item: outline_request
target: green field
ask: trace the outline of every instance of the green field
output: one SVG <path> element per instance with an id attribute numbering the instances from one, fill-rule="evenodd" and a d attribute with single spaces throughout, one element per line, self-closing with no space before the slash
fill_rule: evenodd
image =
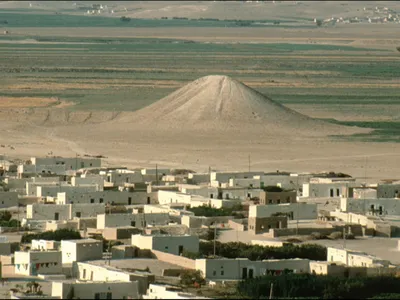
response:
<path id="1" fill-rule="evenodd" d="M 236 20 L 179 19 L 131 19 L 128 21 L 122 21 L 119 17 L 87 16 L 83 15 L 86 10 L 81 10 L 81 15 L 58 14 L 52 13 L 50 14 L 40 13 L 39 9 L 34 15 L 31 10 L 29 14 L 25 9 L 18 10 L 1 10 L 0 15 L 0 24 L 6 24 L 9 28 L 22 27 L 76 27 L 78 23 L 80 27 L 168 27 L 177 27 L 181 26 L 186 27 L 277 27 L 288 28 L 292 27 L 291 23 L 295 23 L 298 21 L 293 21 L 289 22 L 284 20 L 254 20 L 250 21 Z M 308 25 L 298 24 L 302 28 L 315 28 L 316 26 L 312 24 Z M 279 22 L 279 24 L 272 24 L 275 22 Z"/>

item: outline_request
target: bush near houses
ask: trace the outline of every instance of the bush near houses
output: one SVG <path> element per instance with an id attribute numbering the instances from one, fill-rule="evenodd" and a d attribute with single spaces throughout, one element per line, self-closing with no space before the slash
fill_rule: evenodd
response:
<path id="1" fill-rule="evenodd" d="M 47 231 L 39 233 L 27 233 L 23 235 L 21 239 L 21 243 L 31 243 L 34 239 L 38 240 L 42 239 L 43 240 L 52 240 L 56 241 L 67 240 L 81 239 L 81 236 L 79 232 L 73 230 L 67 229 L 57 229 L 59 230 L 51 231 Z"/>
<path id="2" fill-rule="evenodd" d="M 273 294 L 274 298 L 298 298 L 337 299 L 389 299 L 398 298 L 400 291 L 400 278 L 389 276 L 343 278 L 331 276 L 327 276 L 306 274 L 283 274 L 279 276 L 272 276 L 270 275 L 242 281 L 237 285 L 237 294 L 245 298 L 258 299 L 266 299 L 270 294 L 271 283 L 273 286 Z M 385 298 L 389 296 L 393 296 L 390 298 Z"/>
<path id="3" fill-rule="evenodd" d="M 257 245 L 251 245 L 239 242 L 232 242 L 226 243 L 216 242 L 216 255 L 227 258 L 248 258 L 249 260 L 280 259 L 291 259 L 298 258 L 322 261 L 326 261 L 327 257 L 327 251 L 326 247 L 314 244 L 294 245 L 286 245 L 282 247 L 268 247 Z M 205 242 L 201 241 L 199 253 L 192 253 L 184 252 L 183 256 L 194 259 L 213 255 L 214 251 L 214 241 Z"/>
<path id="4" fill-rule="evenodd" d="M 224 216 L 233 216 L 239 218 L 244 218 L 244 216 L 240 213 L 237 212 L 239 211 L 243 211 L 243 206 L 239 204 L 234 206 L 230 208 L 216 208 L 209 206 L 211 205 L 206 205 L 195 207 L 189 208 L 186 210 L 193 212 L 195 216 L 213 217 Z"/>

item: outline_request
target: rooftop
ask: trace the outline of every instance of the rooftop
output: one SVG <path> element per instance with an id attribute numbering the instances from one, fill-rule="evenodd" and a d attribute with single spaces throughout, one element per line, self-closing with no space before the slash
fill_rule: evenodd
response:
<path id="1" fill-rule="evenodd" d="M 95 243 L 101 243 L 101 241 L 100 240 L 92 239 L 88 238 L 90 239 L 85 239 L 69 240 L 64 240 L 61 242 L 69 242 L 77 244 Z"/>
<path id="2" fill-rule="evenodd" d="M 149 272 L 157 276 L 163 276 L 163 269 L 185 269 L 178 265 L 157 260 L 158 259 L 147 259 L 137 258 L 135 259 L 130 259 L 110 260 L 110 265 L 118 269 L 128 271 L 126 272 L 131 272 L 149 269 Z M 105 265 L 106 261 L 102 260 L 97 260 L 95 261 L 91 261 L 92 264 L 103 266 Z"/>

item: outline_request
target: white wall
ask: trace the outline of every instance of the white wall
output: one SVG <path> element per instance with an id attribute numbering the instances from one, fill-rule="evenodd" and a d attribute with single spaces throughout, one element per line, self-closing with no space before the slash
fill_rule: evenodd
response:
<path id="1" fill-rule="evenodd" d="M 130 273 L 120 270 L 113 270 L 106 267 L 83 262 L 77 262 L 77 279 L 80 280 L 101 281 L 104 282 L 115 281 L 119 281 L 130 282 Z"/>
<path id="2" fill-rule="evenodd" d="M 332 197 L 341 197 L 345 196 L 344 191 L 342 191 L 348 187 L 356 186 L 356 184 L 351 182 L 350 183 L 346 182 L 339 182 L 337 183 L 307 183 L 303 184 L 303 197 L 323 198 Z"/>
<path id="3" fill-rule="evenodd" d="M 87 158 L 75 157 L 71 158 L 59 157 L 50 157 L 42 158 L 44 157 L 36 158 L 38 157 L 33 157 L 32 156 L 31 161 L 33 165 L 65 165 L 65 166 L 67 170 L 71 169 L 76 170 L 74 169 L 89 168 L 96 168 L 101 167 L 101 159 L 97 158 Z"/>
<path id="4" fill-rule="evenodd" d="M 27 210 L 26 219 L 43 220 L 56 220 L 55 214 L 58 213 L 58 220 L 69 220 L 75 217 L 94 217 L 105 212 L 105 208 L 104 204 L 68 204 L 64 205 L 46 204 L 33 204 L 27 206 L 26 212 Z"/>
<path id="5" fill-rule="evenodd" d="M 229 280 L 242 279 L 245 267 L 248 275 L 251 268 L 253 271 L 253 277 L 265 275 L 268 270 L 277 270 L 282 271 L 285 269 L 292 270 L 298 273 L 309 273 L 309 259 L 298 259 L 276 260 L 251 261 L 246 258 L 239 258 L 237 259 L 196 259 L 196 270 L 200 270 L 205 278 L 211 280 Z"/>
<path id="6" fill-rule="evenodd" d="M 72 287 L 73 289 L 75 298 L 86 299 L 96 299 L 96 294 L 102 294 L 99 295 L 100 299 L 107 299 L 107 293 L 110 293 L 110 299 L 122 299 L 125 297 L 130 297 L 130 299 L 139 299 L 138 286 L 137 280 L 132 282 L 78 282 L 74 283 L 66 282 L 52 282 L 52 296 L 60 297 L 60 299 L 67 299 Z"/>

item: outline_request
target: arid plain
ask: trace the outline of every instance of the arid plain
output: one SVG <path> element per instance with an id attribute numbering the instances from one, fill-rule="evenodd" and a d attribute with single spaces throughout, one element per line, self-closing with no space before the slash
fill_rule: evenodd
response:
<path id="1" fill-rule="evenodd" d="M 232 2 L 160 2 L 114 3 L 115 14 L 84 16 L 85 10 L 72 7 L 72 3 L 32 2 L 33 8 L 26 2 L 1 1 L 0 20 L 6 34 L 0 37 L 0 145 L 0 154 L 22 157 L 45 155 L 51 152 L 55 155 L 105 155 L 105 164 L 122 164 L 129 167 L 155 165 L 204 171 L 209 168 L 247 170 L 249 166 L 253 169 L 295 171 L 338 171 L 369 179 L 398 178 L 397 164 L 400 160 L 399 134 L 400 98 L 400 54 L 399 23 L 371 24 L 367 23 L 331 24 L 315 25 L 313 18 L 364 16 L 363 8 L 386 7 L 400 11 L 400 5 L 395 2 L 277 2 L 254 3 Z M 269 20 L 270 24 L 246 24 L 246 20 Z M 209 18 L 221 21 L 191 21 L 192 18 Z M 76 2 L 82 8 L 96 2 Z M 121 16 L 131 17 L 131 21 L 120 21 Z"/>

